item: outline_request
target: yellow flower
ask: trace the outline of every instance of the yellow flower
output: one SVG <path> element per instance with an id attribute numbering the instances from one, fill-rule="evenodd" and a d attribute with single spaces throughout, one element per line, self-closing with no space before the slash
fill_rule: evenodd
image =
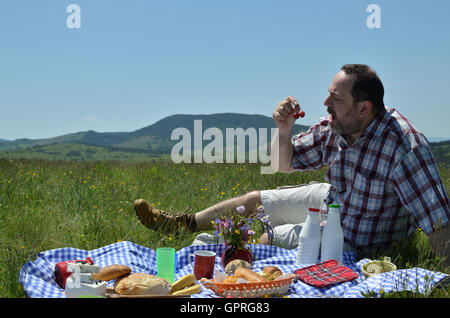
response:
<path id="1" fill-rule="evenodd" d="M 240 234 L 240 232 L 237 228 L 235 231 L 236 234 Z"/>
<path id="2" fill-rule="evenodd" d="M 169 237 L 169 241 L 172 241 L 172 237 L 170 235 Z"/>
<path id="3" fill-rule="evenodd" d="M 226 193 L 222 192 L 219 194 L 223 195 Z"/>
<path id="4" fill-rule="evenodd" d="M 117 242 L 118 243 L 122 241 L 123 240 L 118 239 Z"/>

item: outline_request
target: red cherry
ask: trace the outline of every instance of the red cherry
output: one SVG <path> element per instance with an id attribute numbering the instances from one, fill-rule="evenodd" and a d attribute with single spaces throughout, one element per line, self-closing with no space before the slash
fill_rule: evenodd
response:
<path id="1" fill-rule="evenodd" d="M 294 113 L 293 116 L 296 120 L 297 119 L 300 117 L 299 113 Z"/>
<path id="2" fill-rule="evenodd" d="M 299 112 L 299 115 L 302 119 L 305 115 L 305 112 L 303 110 Z"/>

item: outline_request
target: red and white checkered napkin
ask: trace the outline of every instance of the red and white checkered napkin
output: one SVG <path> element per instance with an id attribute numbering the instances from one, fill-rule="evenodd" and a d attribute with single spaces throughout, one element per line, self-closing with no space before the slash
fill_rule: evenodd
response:
<path id="1" fill-rule="evenodd" d="M 303 282 L 312 286 L 321 288 L 349 281 L 354 279 L 358 277 L 358 274 L 354 271 L 346 266 L 339 264 L 339 262 L 333 259 L 327 261 L 306 267 L 293 271 L 298 277 Z"/>

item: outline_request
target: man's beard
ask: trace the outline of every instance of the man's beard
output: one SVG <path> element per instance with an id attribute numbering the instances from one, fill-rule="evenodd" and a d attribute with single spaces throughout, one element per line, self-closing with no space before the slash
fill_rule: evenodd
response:
<path id="1" fill-rule="evenodd" d="M 338 133 L 342 136 L 354 134 L 359 133 L 363 125 L 362 120 L 361 120 L 354 118 L 345 120 L 345 122 L 341 119 L 338 120 L 335 113 L 331 110 L 327 109 L 328 113 L 332 116 L 332 121 L 331 119 L 330 125 L 332 132 Z M 348 114 L 347 114 L 347 116 L 352 116 Z"/>

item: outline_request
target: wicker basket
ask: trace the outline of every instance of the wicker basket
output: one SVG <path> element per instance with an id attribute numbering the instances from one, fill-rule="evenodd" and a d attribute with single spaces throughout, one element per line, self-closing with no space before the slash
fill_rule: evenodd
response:
<path id="1" fill-rule="evenodd" d="M 269 295 L 283 295 L 287 293 L 292 282 L 294 278 L 294 276 L 286 278 L 267 282 L 251 283 L 216 283 L 213 278 L 212 280 L 203 279 L 200 281 L 203 285 L 205 287 L 214 291 L 217 295 L 225 297 L 235 297 L 254 298 L 263 297 Z"/>

